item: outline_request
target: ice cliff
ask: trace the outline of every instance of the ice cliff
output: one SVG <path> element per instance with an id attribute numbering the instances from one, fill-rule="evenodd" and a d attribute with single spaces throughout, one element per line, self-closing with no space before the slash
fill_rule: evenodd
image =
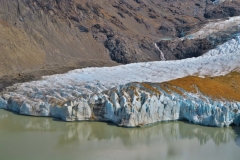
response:
<path id="1" fill-rule="evenodd" d="M 9 95 L 3 95 L 1 102 L 1 107 L 10 110 L 17 112 L 21 114 L 39 116 L 49 116 L 57 118 L 60 118 L 65 121 L 97 120 L 104 121 L 111 121 L 120 126 L 131 127 L 146 125 L 162 121 L 166 121 L 184 119 L 197 124 L 222 127 L 224 126 L 228 126 L 233 123 L 239 125 L 240 123 L 240 102 L 214 101 L 200 93 L 195 95 L 187 92 L 179 88 L 179 89 L 183 94 L 181 95 L 160 84 L 148 83 L 130 83 L 125 85 L 121 85 L 101 93 L 94 93 L 90 95 L 82 95 L 75 99 L 64 101 L 57 101 L 57 99 L 51 99 L 46 102 L 41 102 L 39 101 L 18 99 L 17 97 L 6 97 Z M 7 101 L 3 99 L 9 99 Z"/>
<path id="2" fill-rule="evenodd" d="M 232 71 L 240 71 L 240 38 L 238 35 L 236 38 L 229 41 L 208 52 L 201 57 L 175 61 L 169 61 L 138 63 L 113 67 L 95 68 L 89 68 L 71 71 L 65 74 L 45 77 L 42 80 L 19 84 L 7 88 L 2 94 L 0 98 L 0 108 L 14 111 L 21 114 L 39 116 L 49 116 L 59 118 L 65 121 L 98 120 L 105 121 L 111 121 L 121 126 L 132 127 L 151 124 L 162 121 L 185 119 L 197 124 L 222 127 L 223 126 L 228 126 L 233 123 L 239 125 L 240 123 L 240 102 L 231 102 L 224 100 L 214 100 L 200 93 L 195 94 L 189 93 L 180 88 L 171 89 L 163 86 L 161 82 L 191 75 L 202 76 L 213 76 L 224 75 Z M 182 94 L 175 92 L 175 89 L 179 90 Z"/>

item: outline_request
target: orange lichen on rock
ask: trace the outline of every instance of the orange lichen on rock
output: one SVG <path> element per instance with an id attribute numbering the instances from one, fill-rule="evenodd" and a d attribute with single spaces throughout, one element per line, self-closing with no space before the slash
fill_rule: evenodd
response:
<path id="1" fill-rule="evenodd" d="M 223 76 L 202 78 L 194 76 L 190 76 L 170 81 L 165 83 L 170 85 L 177 86 L 181 88 L 182 88 L 188 92 L 197 93 L 197 89 L 203 94 L 210 97 L 214 99 L 223 99 L 232 101 L 240 101 L 240 73 L 238 72 L 233 72 Z"/>

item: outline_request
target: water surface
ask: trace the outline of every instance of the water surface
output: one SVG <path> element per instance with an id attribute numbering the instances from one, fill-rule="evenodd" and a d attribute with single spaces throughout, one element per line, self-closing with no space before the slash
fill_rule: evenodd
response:
<path id="1" fill-rule="evenodd" d="M 61 160 L 120 160 L 126 159 L 137 160 L 165 159 L 168 160 L 183 160 L 192 159 L 196 160 L 200 159 L 239 160 L 240 156 L 240 127 L 218 128 L 206 127 L 185 123 L 187 122 L 170 122 L 160 123 L 146 127 L 140 128 L 123 128 L 115 126 L 111 124 L 99 122 L 73 122 L 69 123 L 55 120 L 51 118 L 22 116 L 4 110 L 0 110 L 0 159 L 7 160 L 36 160 L 40 159 Z"/>

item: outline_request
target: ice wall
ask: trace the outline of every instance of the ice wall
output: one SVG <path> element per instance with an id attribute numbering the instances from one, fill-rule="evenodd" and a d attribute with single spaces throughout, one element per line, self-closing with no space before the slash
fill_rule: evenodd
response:
<path id="1" fill-rule="evenodd" d="M 240 102 L 214 101 L 207 97 L 199 93 L 195 94 L 188 93 L 181 89 L 182 95 L 168 89 L 164 88 L 159 84 L 147 83 L 130 83 L 125 85 L 119 86 L 101 93 L 94 93 L 89 96 L 87 95 L 83 95 L 75 99 L 64 102 L 40 103 L 31 101 L 22 101 L 18 99 L 10 98 L 7 102 L 1 99 L 3 108 L 27 115 L 44 116 L 49 116 L 57 118 L 60 118 L 65 121 L 97 120 L 104 121 L 111 121 L 119 126 L 132 127 L 147 125 L 158 122 L 184 119 L 196 124 L 221 127 L 233 124 L 240 125 Z"/>

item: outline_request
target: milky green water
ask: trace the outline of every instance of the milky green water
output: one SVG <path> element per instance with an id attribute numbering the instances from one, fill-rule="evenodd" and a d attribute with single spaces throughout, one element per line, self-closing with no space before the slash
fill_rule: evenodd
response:
<path id="1" fill-rule="evenodd" d="M 205 127 L 181 122 L 176 122 L 160 123 L 146 127 L 140 128 L 123 128 L 115 126 L 111 124 L 98 122 L 78 122 L 70 123 L 53 120 L 52 118 L 43 118 L 23 116 L 12 113 L 4 110 L 0 110 L 0 160 L 77 160 L 155 160 L 163 159 L 170 160 L 191 160 L 205 159 L 214 160 L 240 160 L 240 131 L 240 127 L 218 128 Z"/>

